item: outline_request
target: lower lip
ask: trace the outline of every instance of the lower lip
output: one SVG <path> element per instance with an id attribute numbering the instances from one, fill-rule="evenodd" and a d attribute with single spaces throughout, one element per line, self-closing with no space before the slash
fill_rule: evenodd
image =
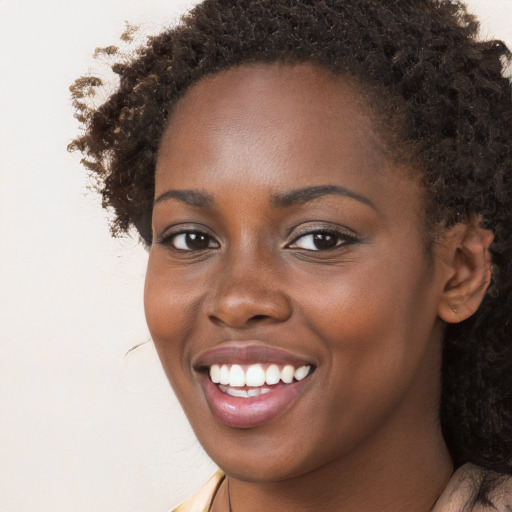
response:
<path id="1" fill-rule="evenodd" d="M 267 393 L 259 396 L 244 398 L 234 397 L 222 392 L 210 379 L 208 375 L 202 373 L 201 378 L 206 398 L 211 411 L 218 421 L 227 426 L 235 428 L 253 428 L 267 423 L 288 409 L 296 399 L 303 391 L 309 380 L 308 378 L 289 384 L 277 386 Z"/>

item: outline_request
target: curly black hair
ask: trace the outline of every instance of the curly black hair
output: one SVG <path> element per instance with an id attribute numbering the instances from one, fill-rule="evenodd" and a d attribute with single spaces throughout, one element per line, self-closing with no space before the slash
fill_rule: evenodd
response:
<path id="1" fill-rule="evenodd" d="M 448 327 L 445 340 L 442 377 L 441 422 L 444 436 L 456 467 L 468 461 L 505 475 L 512 474 L 512 88 L 502 69 L 511 57 L 503 42 L 477 40 L 478 23 L 457 0 L 207 0 L 195 7 L 177 26 L 147 40 L 147 44 L 128 57 L 119 58 L 112 68 L 121 80 L 118 88 L 100 108 L 89 108 L 87 100 L 101 85 L 101 80 L 91 76 L 79 79 L 71 89 L 78 118 L 83 124 L 83 133 L 69 147 L 84 153 L 83 163 L 97 179 L 105 207 L 114 212 L 112 232 L 121 235 L 134 225 L 144 240 L 150 245 L 155 163 L 160 141 L 173 108 L 189 87 L 204 77 L 235 66 L 257 62 L 313 62 L 339 75 L 355 78 L 362 86 L 366 98 L 397 130 L 387 129 L 385 134 L 398 133 L 401 144 L 389 142 L 399 159 L 398 147 L 406 147 L 410 161 L 420 162 L 418 168 L 428 199 L 425 216 L 432 225 L 450 225 L 478 216 L 484 227 L 493 231 L 495 238 L 491 247 L 494 280 L 477 313 L 465 321 Z M 104 55 L 116 55 L 115 46 L 99 50 Z"/>

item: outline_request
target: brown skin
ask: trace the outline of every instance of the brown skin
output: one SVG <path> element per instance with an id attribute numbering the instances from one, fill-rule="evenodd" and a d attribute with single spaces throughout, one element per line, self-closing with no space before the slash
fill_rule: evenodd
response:
<path id="1" fill-rule="evenodd" d="M 155 203 L 153 218 L 154 240 L 150 253 L 145 292 L 145 305 L 148 324 L 167 376 L 205 450 L 228 475 L 232 511 L 315 511 L 320 504 L 323 511 L 429 511 L 454 470 L 438 425 L 441 348 L 445 322 L 462 320 L 477 308 L 488 282 L 488 246 L 492 238 L 474 222 L 451 229 L 431 249 L 427 248 L 421 189 L 408 171 L 388 162 L 372 129 L 371 115 L 350 82 L 314 65 L 255 65 L 227 70 L 192 87 L 178 105 L 161 142 L 156 173 L 156 198 L 171 190 L 193 190 L 209 194 L 213 201 L 197 207 L 171 197 Z M 256 339 L 292 352 L 317 365 L 305 389 L 290 408 L 266 424 L 252 429 L 229 428 L 216 420 L 209 409 L 192 362 L 196 355 L 227 341 Z M 275 204 L 274 195 L 305 187 L 327 185 L 344 187 L 364 199 L 332 194 L 285 207 Z M 204 232 L 207 243 L 203 250 L 183 250 L 184 236 L 170 237 L 163 245 L 158 239 L 181 228 Z M 310 232 L 337 229 L 336 248 L 315 251 Z M 221 487 L 212 509 L 216 512 L 229 511 L 227 482 Z"/>

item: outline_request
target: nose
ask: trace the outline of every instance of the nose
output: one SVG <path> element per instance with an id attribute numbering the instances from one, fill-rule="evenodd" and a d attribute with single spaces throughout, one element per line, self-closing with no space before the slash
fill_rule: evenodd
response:
<path id="1" fill-rule="evenodd" d="M 277 272 L 261 260 L 255 261 L 252 257 L 250 261 L 232 261 L 217 273 L 215 280 L 211 289 L 212 293 L 208 313 L 209 319 L 216 324 L 238 329 L 248 328 L 255 325 L 277 323 L 286 321 L 290 317 L 292 309 L 290 301 L 282 288 L 281 280 Z"/>

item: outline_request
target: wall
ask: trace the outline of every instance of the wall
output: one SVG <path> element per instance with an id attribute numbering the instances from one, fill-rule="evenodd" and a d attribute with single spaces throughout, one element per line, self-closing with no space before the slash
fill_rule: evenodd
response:
<path id="1" fill-rule="evenodd" d="M 65 147 L 77 129 L 70 107 L 68 87 L 77 76 L 96 66 L 90 57 L 95 47 L 113 44 L 124 28 L 124 20 L 143 24 L 145 32 L 154 33 L 177 18 L 192 1 L 181 0 L 87 0 L 0 0 L 0 323 L 0 510 L 7 512 L 43 511 L 164 511 L 183 499 L 208 478 L 215 468 L 197 444 L 163 374 L 150 342 L 124 356 L 131 347 L 149 340 L 142 309 L 142 292 L 146 253 L 134 240 L 112 241 L 97 197 L 87 190 L 88 183 L 78 162 L 79 156 L 67 154 Z M 512 0 L 472 0 L 470 9 L 480 14 L 484 36 L 504 38 L 512 48 Z"/>

